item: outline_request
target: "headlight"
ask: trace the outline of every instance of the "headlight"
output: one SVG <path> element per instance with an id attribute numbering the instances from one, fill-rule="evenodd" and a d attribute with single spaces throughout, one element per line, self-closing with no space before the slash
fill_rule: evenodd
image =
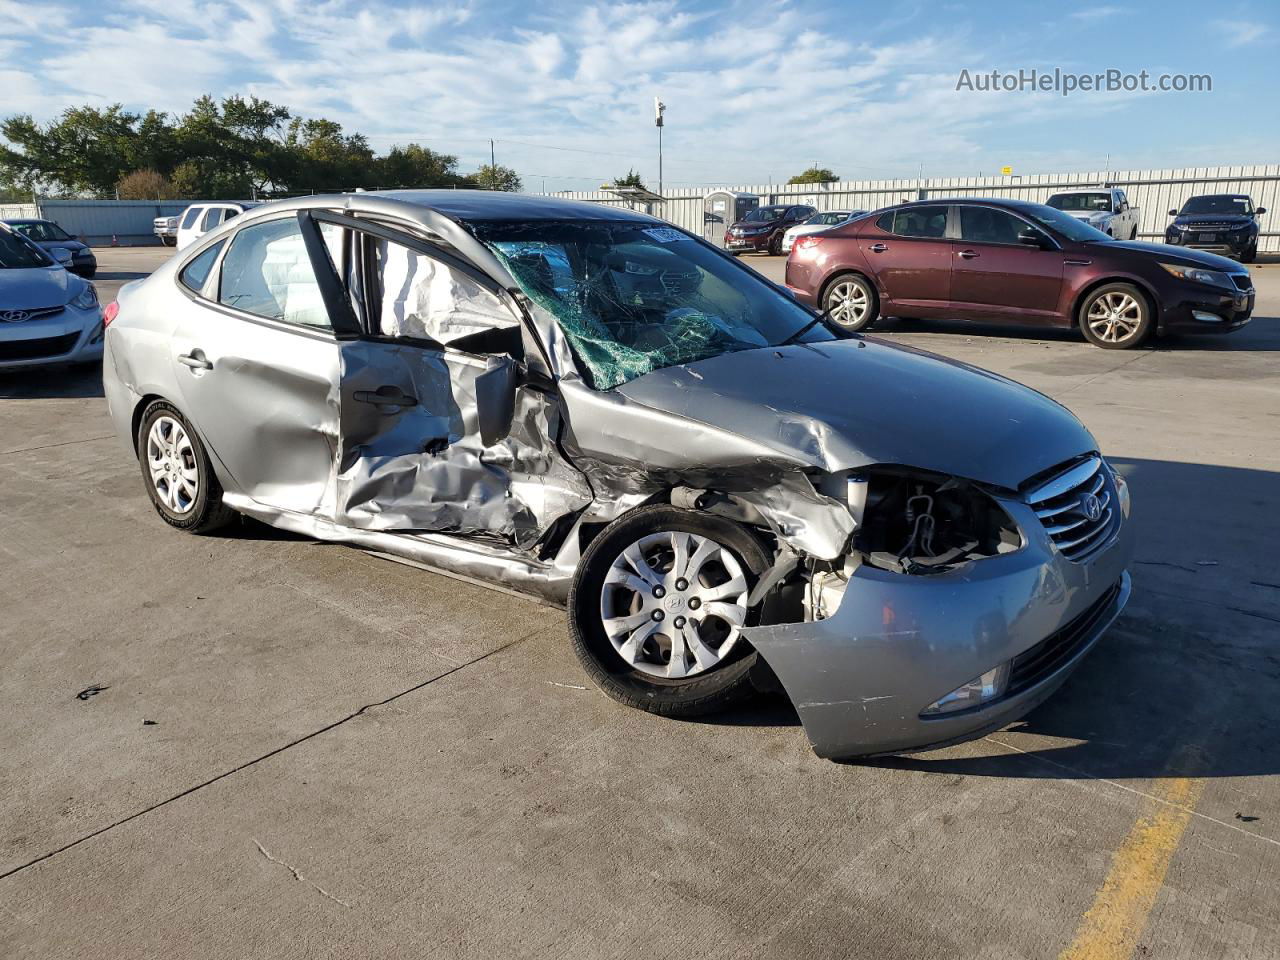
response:
<path id="1" fill-rule="evenodd" d="M 75 297 L 70 301 L 70 305 L 79 309 L 89 309 L 98 305 L 98 298 L 94 286 L 90 284 L 86 284 L 84 289 Z"/>
<path id="2" fill-rule="evenodd" d="M 1201 268 L 1165 263 L 1160 263 L 1161 267 L 1178 279 L 1199 283 L 1229 288 L 1233 287 L 1232 282 L 1226 273 Z"/>
<path id="3" fill-rule="evenodd" d="M 949 693 L 921 711 L 921 716 L 934 716 L 968 709 L 1001 697 L 1007 687 L 1010 670 L 1007 662 L 988 671 Z"/>
<path id="4" fill-rule="evenodd" d="M 1253 225 L 1246 223 L 1242 224 L 1239 224 L 1229 228 L 1234 231 L 1241 231 L 1249 229 Z"/>

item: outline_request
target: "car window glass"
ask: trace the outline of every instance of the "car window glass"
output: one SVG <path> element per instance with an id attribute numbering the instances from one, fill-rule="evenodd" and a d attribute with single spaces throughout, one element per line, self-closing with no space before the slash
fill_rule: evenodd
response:
<path id="1" fill-rule="evenodd" d="M 223 223 L 237 216 L 240 211 L 235 208 L 224 208 Z"/>
<path id="2" fill-rule="evenodd" d="M 0 228 L 0 268 L 50 267 L 53 262 L 38 246 L 22 238 L 19 234 Z"/>
<path id="3" fill-rule="evenodd" d="M 941 238 L 945 236 L 947 213 L 946 206 L 921 206 L 897 210 L 895 218 L 893 232 L 901 236 L 929 238 Z"/>
<path id="4" fill-rule="evenodd" d="M 290 217 L 246 226 L 236 234 L 222 263 L 219 290 L 219 301 L 231 307 L 264 317 L 291 323 L 327 329 L 331 326 L 297 220 Z"/>
<path id="5" fill-rule="evenodd" d="M 202 231 L 208 231 L 214 228 L 221 222 L 222 208 L 209 208 L 205 214 L 201 226 Z"/>
<path id="6" fill-rule="evenodd" d="M 895 211 L 890 211 L 883 214 L 877 219 L 876 224 L 878 228 L 886 232 L 892 233 Z"/>
<path id="7" fill-rule="evenodd" d="M 446 345 L 467 336 L 498 328 L 518 326 L 518 321 L 496 296 L 467 274 L 442 261 L 405 246 L 380 238 L 368 237 L 367 241 L 372 247 L 378 285 L 374 292 L 377 305 L 377 332 L 388 337 L 422 339 Z"/>
<path id="8" fill-rule="evenodd" d="M 183 216 L 181 224 L 181 228 L 185 229 L 189 229 L 193 227 L 204 208 L 197 206 L 189 207 Z"/>
<path id="9" fill-rule="evenodd" d="M 219 241 L 192 259 L 183 269 L 179 276 L 180 281 L 183 285 L 196 292 L 202 291 L 219 253 L 226 241 Z"/>
<path id="10" fill-rule="evenodd" d="M 1019 231 L 1028 227 L 1024 222 L 1004 211 L 983 207 L 961 205 L 960 210 L 961 238 L 967 242 L 984 243 L 1017 244 Z"/>

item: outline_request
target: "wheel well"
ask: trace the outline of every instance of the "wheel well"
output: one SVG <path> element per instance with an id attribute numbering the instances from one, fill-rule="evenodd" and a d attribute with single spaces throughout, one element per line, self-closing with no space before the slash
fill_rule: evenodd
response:
<path id="1" fill-rule="evenodd" d="M 166 399 L 158 394 L 149 394 L 143 396 L 134 408 L 131 419 L 131 442 L 136 456 L 138 452 L 137 443 L 137 436 L 143 415 L 152 402 Z"/>
<path id="2" fill-rule="evenodd" d="M 1073 304 L 1071 312 L 1071 326 L 1078 329 L 1080 325 L 1080 313 L 1084 303 L 1091 293 L 1103 286 L 1115 283 L 1123 283 L 1134 287 L 1142 294 L 1156 324 L 1159 325 L 1159 305 L 1153 293 L 1142 283 L 1129 277 L 1122 276 L 1099 279 L 1086 286 L 1077 296 Z"/>
<path id="3" fill-rule="evenodd" d="M 865 281 L 870 289 L 878 308 L 880 301 L 880 295 L 875 283 L 865 272 L 857 269 L 844 269 L 833 274 L 823 282 L 817 296 L 817 308 L 821 311 L 827 293 L 831 286 L 842 278 L 856 276 Z"/>

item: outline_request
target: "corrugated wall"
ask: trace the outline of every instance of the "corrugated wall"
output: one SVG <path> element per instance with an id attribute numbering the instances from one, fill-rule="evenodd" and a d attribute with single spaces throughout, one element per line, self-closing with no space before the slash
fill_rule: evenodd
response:
<path id="1" fill-rule="evenodd" d="M 114 237 L 122 244 L 159 243 L 153 232 L 153 222 L 156 217 L 178 215 L 189 205 L 189 201 L 136 201 L 62 200 L 40 199 L 38 214 L 32 205 L 22 205 L 32 211 L 21 215 L 42 217 L 56 222 L 72 235 L 85 238 L 90 244 L 109 244 Z"/>
<path id="2" fill-rule="evenodd" d="M 1178 207 L 1191 195 L 1210 193 L 1243 193 L 1251 195 L 1255 204 L 1270 211 L 1261 218 L 1260 250 L 1280 253 L 1280 164 L 1127 171 L 1098 171 L 1006 177 L 933 178 L 877 181 L 842 181 L 824 184 L 783 185 L 775 184 L 734 185 L 722 188 L 761 195 L 762 203 L 783 202 L 809 203 L 820 209 L 873 209 L 906 200 L 962 196 L 1006 197 L 1041 202 L 1058 190 L 1108 182 L 1125 190 L 1132 204 L 1140 209 L 1139 239 L 1162 240 L 1169 219 L 1168 210 Z M 702 230 L 702 201 L 707 192 L 718 187 L 673 189 L 666 191 L 667 203 L 649 211 L 695 233 Z M 555 196 L 627 206 L 605 192 L 558 192 Z"/>

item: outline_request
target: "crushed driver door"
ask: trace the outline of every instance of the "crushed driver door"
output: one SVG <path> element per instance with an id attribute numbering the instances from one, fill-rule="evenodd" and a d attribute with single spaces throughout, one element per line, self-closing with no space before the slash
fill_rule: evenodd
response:
<path id="1" fill-rule="evenodd" d="M 525 349 L 533 346 L 514 300 L 472 264 L 424 240 L 379 224 L 338 215 L 316 214 L 317 219 L 349 230 L 340 273 L 360 316 L 361 335 L 340 343 L 340 432 L 336 468 L 337 522 L 364 529 L 434 532 L 497 540 L 531 551 L 558 520 L 591 502 L 586 479 L 561 456 L 555 442 L 561 426 L 558 396 L 550 383 L 534 386 L 523 376 Z"/>

